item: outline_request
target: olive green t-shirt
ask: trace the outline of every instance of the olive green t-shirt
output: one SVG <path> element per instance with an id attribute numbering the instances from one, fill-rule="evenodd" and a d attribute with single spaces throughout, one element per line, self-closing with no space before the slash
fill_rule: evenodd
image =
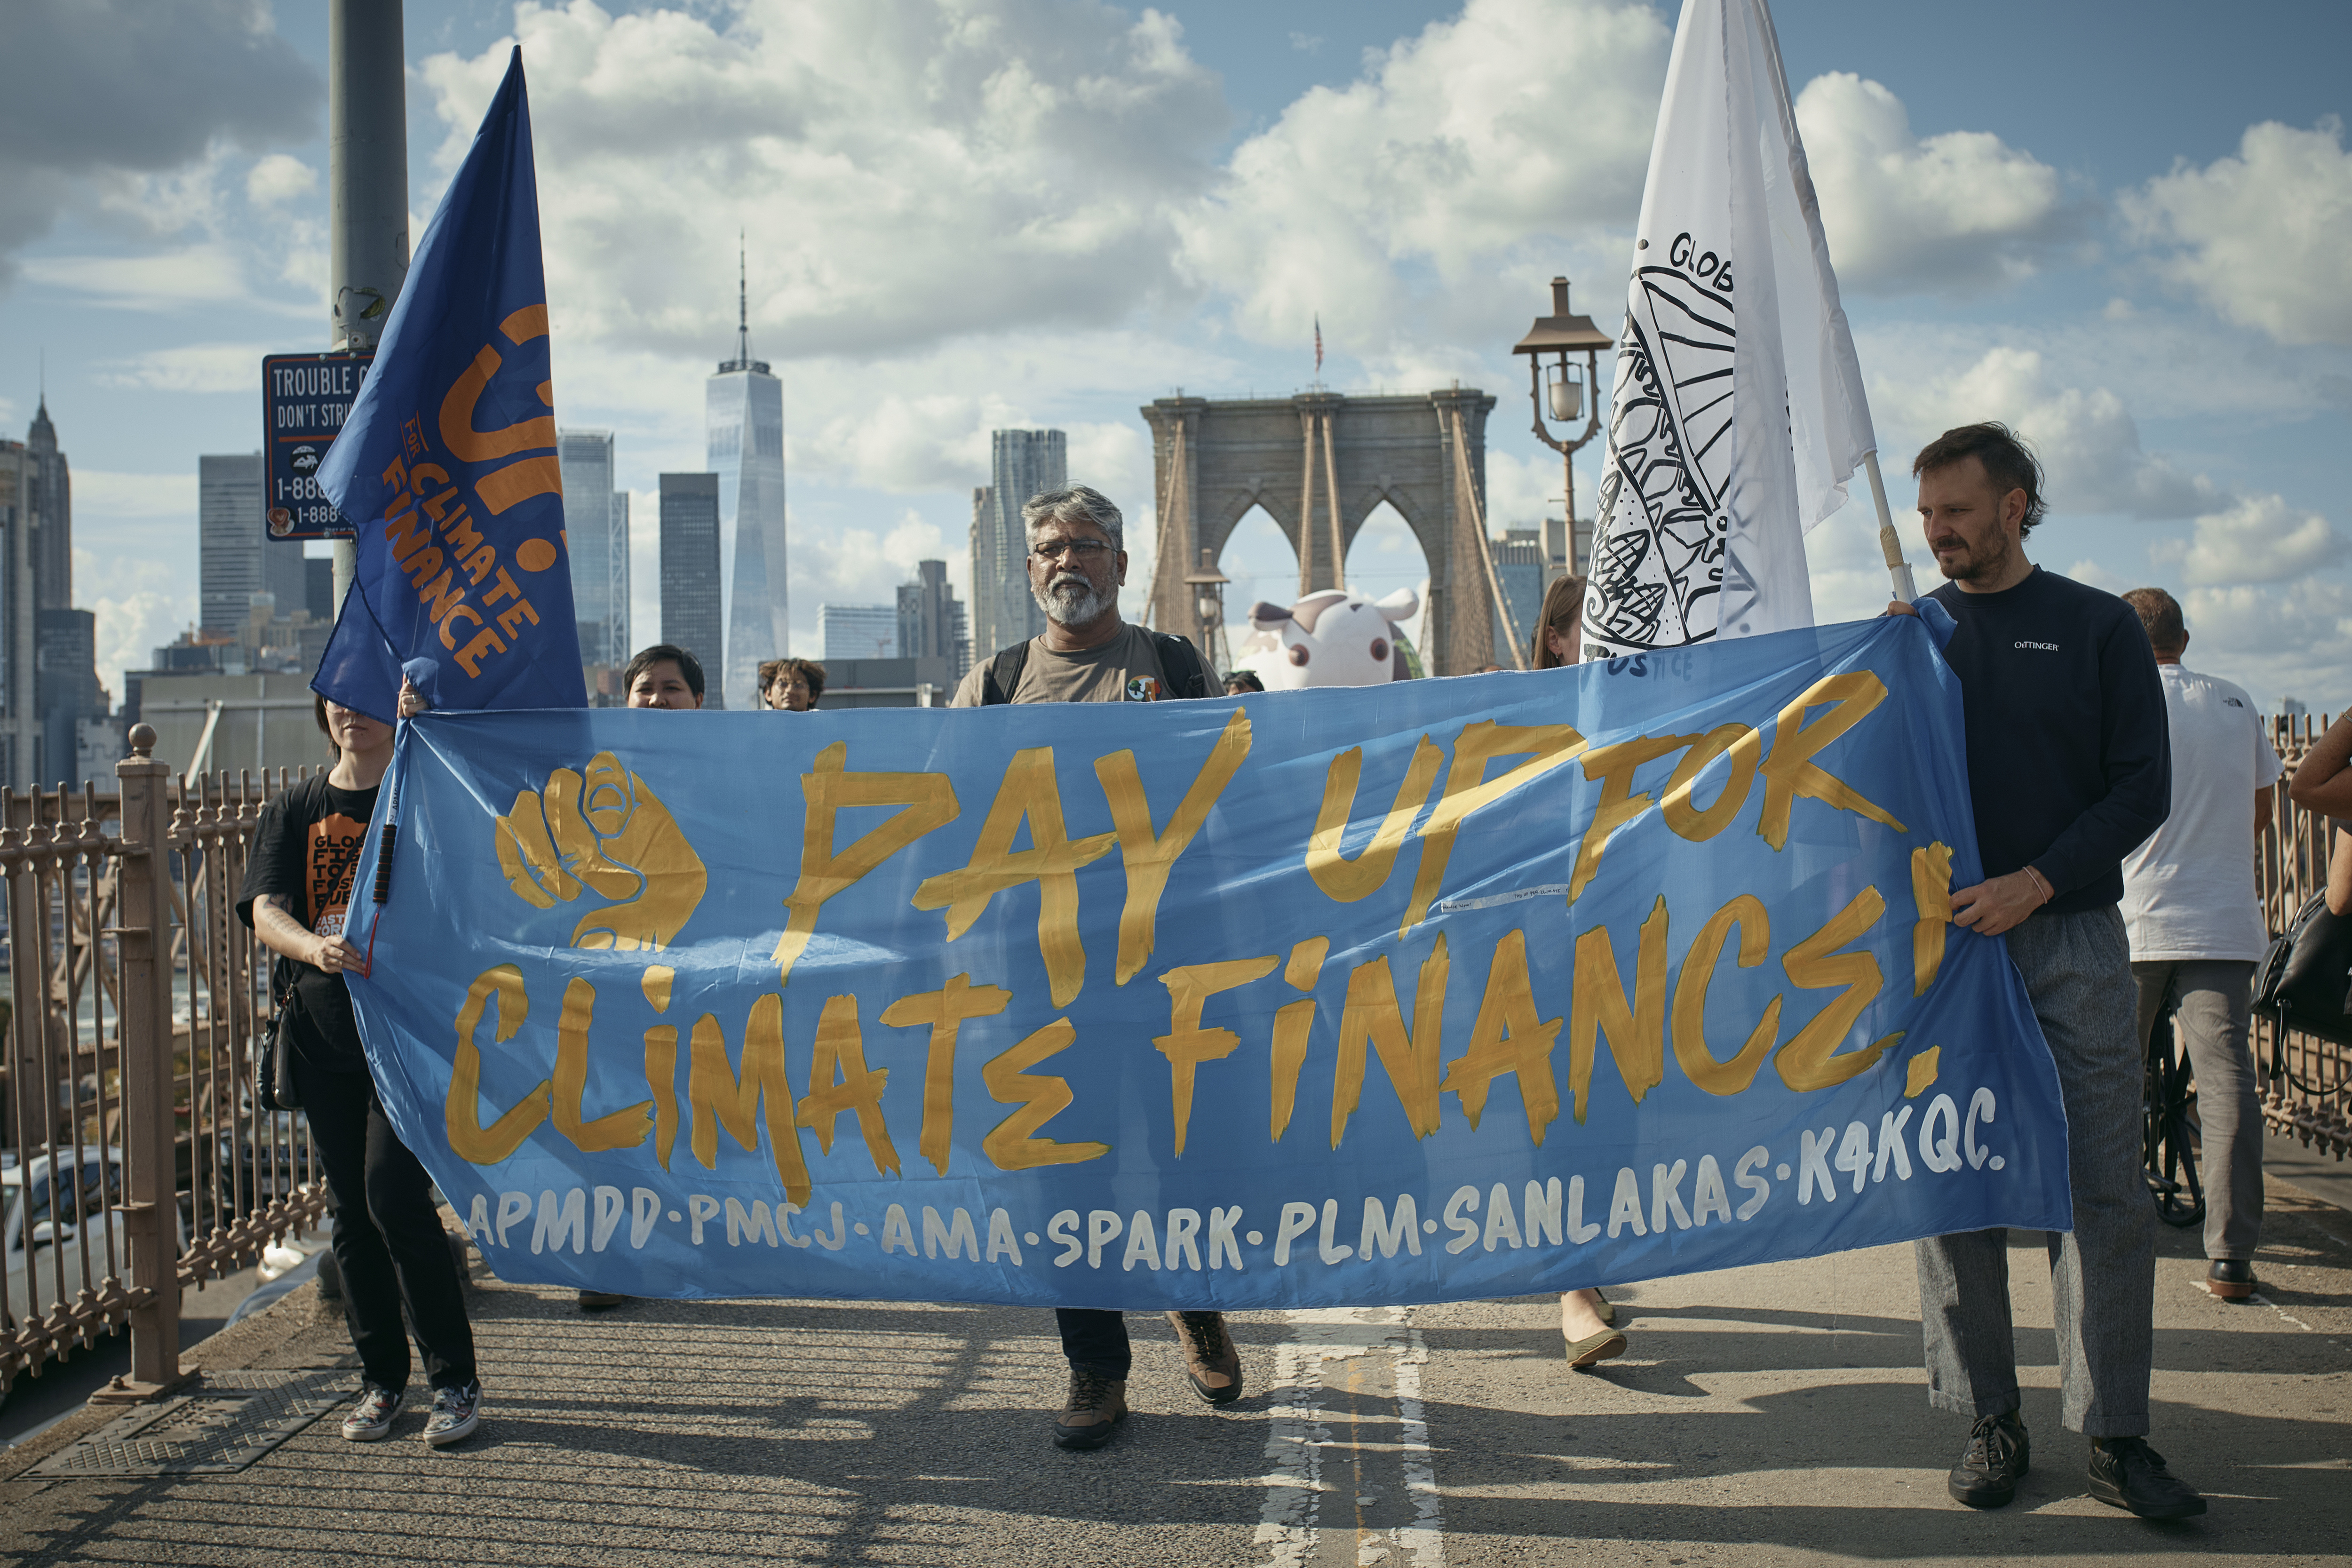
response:
<path id="1" fill-rule="evenodd" d="M 1016 689 L 1008 696 L 1015 703 L 1161 700 L 1174 696 L 1150 632 L 1129 623 L 1111 640 L 1095 648 L 1076 653 L 1054 652 L 1039 638 L 1032 639 Z M 990 659 L 976 663 L 955 689 L 950 707 L 980 707 Z"/>

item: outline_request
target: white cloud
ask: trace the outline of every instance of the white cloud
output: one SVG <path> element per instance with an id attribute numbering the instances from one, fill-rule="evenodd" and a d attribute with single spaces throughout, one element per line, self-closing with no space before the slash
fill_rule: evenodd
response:
<path id="1" fill-rule="evenodd" d="M 151 351 L 133 357 L 103 362 L 94 372 L 94 379 L 103 385 L 185 393 L 232 393 L 257 395 L 261 387 L 260 362 L 270 350 L 259 344 L 216 342 L 182 345 Z"/>
<path id="2" fill-rule="evenodd" d="M 2180 564 L 2187 583 L 2199 586 L 2277 583 L 2300 578 L 2316 569 L 2335 564 L 2345 559 L 2347 543 L 2323 515 L 2291 508 L 2281 496 L 2272 494 L 2244 498 L 2223 511 L 2197 518 L 2192 539 L 2168 542 L 2150 551 L 2152 559 Z"/>
<path id="3" fill-rule="evenodd" d="M 2334 578 L 2308 578 L 2280 587 L 2240 585 L 2191 588 L 2181 595 L 2195 665 L 2246 686 L 2264 707 L 2273 706 L 2280 696 L 2294 695 L 2322 710 L 2343 710 L 2352 700 L 2352 588 Z"/>
<path id="4" fill-rule="evenodd" d="M 2144 239 L 2175 247 L 2158 262 L 2164 276 L 2189 289 L 2228 320 L 2263 331 L 2284 344 L 2352 343 L 2352 294 L 2344 288 L 2347 255 L 2352 255 L 2352 152 L 2343 147 L 2341 121 L 2330 116 L 2307 132 L 2272 121 L 2252 125 L 2242 135 L 2239 155 L 2197 168 L 2183 163 L 2123 200 L 2123 211 Z"/>
<path id="5" fill-rule="evenodd" d="M 143 176 L 167 173 L 199 162 L 224 142 L 253 146 L 312 134 L 325 88 L 317 71 L 275 34 L 268 0 L 185 0 L 166 5 L 145 0 L 12 0 L 5 16 L 8 58 L 18 63 L 0 100 L 0 146 L 8 149 L 9 174 L 0 184 L 0 284 L 9 280 L 17 251 L 47 231 L 63 212 L 94 196 L 111 206 Z M 152 193 L 168 203 L 171 192 L 158 186 Z"/>
<path id="6" fill-rule="evenodd" d="M 126 518 L 178 517 L 188 519 L 193 528 L 197 505 L 197 477 L 194 470 L 171 474 L 131 473 L 77 468 L 71 473 L 74 507 L 78 514 Z M 86 570 L 78 552 L 77 571 Z"/>
<path id="7" fill-rule="evenodd" d="M 749 232 L 755 340 L 798 353 L 877 353 L 969 331 L 1000 332 L 1036 324 L 1109 324 L 1172 289 L 1171 207 L 1204 187 L 1228 116 L 1213 77 L 1185 54 L 1177 23 L 1153 10 L 1136 17 L 1084 1 L 1046 10 L 1000 0 L 884 6 L 746 0 L 720 29 L 700 16 L 669 9 L 616 16 L 576 0 L 562 7 L 519 5 L 514 26 L 532 63 L 533 107 L 550 296 L 585 331 L 625 344 L 702 352 L 732 331 L 736 229 Z M 435 55 L 420 69 L 449 132 L 441 161 L 454 167 L 507 65 L 504 41 L 470 58 Z"/>
<path id="8" fill-rule="evenodd" d="M 1794 104 L 1840 282 L 1864 291 L 1980 289 L 2028 274 L 2048 247 L 2070 234 L 2080 214 L 2066 199 L 2058 173 L 1987 132 L 1949 132 L 1922 140 L 1915 138 L 1902 100 L 1882 85 L 1847 72 L 1815 77 Z"/>
<path id="9" fill-rule="evenodd" d="M 2167 458 L 2142 449 L 2136 424 L 2120 398 L 2110 389 L 2055 385 L 2040 352 L 2002 346 L 1990 350 L 1958 374 L 1894 380 L 1881 374 L 1871 388 L 1872 402 L 1883 417 L 1917 436 L 1920 443 L 1952 426 L 1992 418 L 2009 424 L 2034 447 L 2046 468 L 2048 502 L 2053 511 L 2166 519 L 2196 516 L 2227 501 L 2208 478 L 2182 474 Z"/>
<path id="10" fill-rule="evenodd" d="M 26 259 L 21 266 L 26 278 L 37 283 L 89 296 L 94 303 L 117 308 L 152 311 L 173 311 L 248 300 L 242 262 L 226 246 L 206 242 L 171 252 L 128 256 L 47 256 Z"/>
<path id="11" fill-rule="evenodd" d="M 1235 149 L 1226 181 L 1185 219 L 1185 264 L 1192 278 L 1234 295 L 1236 325 L 1257 341 L 1304 340 L 1311 315 L 1320 310 L 1326 332 L 1367 346 L 1358 353 L 1375 357 L 1399 335 L 1399 317 L 1418 268 L 1432 268 L 1445 285 L 1491 292 L 1498 261 L 1519 263 L 1530 304 L 1540 303 L 1540 279 L 1558 267 L 1559 237 L 1588 236 L 1636 215 L 1671 33 L 1650 6 L 1608 0 L 1470 0 L 1458 18 L 1436 22 L 1370 60 L 1366 77 L 1340 90 L 1317 87 L 1292 103 L 1275 125 Z"/>
<path id="12" fill-rule="evenodd" d="M 248 200 L 257 206 L 269 207 L 311 194 L 318 186 L 318 174 L 310 165 L 287 154 L 273 153 L 257 160 L 247 173 L 246 186 Z"/>

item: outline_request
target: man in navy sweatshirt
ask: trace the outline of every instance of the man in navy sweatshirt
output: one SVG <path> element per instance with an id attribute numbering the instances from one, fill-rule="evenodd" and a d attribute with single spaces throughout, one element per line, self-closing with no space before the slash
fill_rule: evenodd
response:
<path id="1" fill-rule="evenodd" d="M 2024 542 L 2044 511 L 2039 463 L 2008 428 L 1990 423 L 1951 429 L 1921 450 L 1913 465 L 1925 537 L 1948 583 L 1933 594 L 1958 623 L 1945 656 L 1962 685 L 1971 793 L 1985 881 L 1952 893 L 1953 921 L 1986 936 L 2003 935 L 2055 1059 L 2068 1125 L 2074 1230 L 2048 1237 L 2064 1425 L 2089 1436 L 2091 1495 L 2147 1519 L 2201 1515 L 2207 1505 L 2147 1444 L 2156 1222 L 2142 1176 L 2141 1060 L 2126 927 L 2119 912 L 2122 858 L 2163 824 L 2169 811 L 2170 760 L 2165 700 L 2151 647 L 2137 615 L 2120 599 L 2033 565 Z M 1956 1500 L 1982 1509 L 2009 1503 L 2030 1457 L 2015 1369 L 2004 1229 L 1934 1237 L 1916 1246 L 1927 1362 L 1934 1405 L 1970 1416 L 1975 1426 L 1948 1484 Z"/>

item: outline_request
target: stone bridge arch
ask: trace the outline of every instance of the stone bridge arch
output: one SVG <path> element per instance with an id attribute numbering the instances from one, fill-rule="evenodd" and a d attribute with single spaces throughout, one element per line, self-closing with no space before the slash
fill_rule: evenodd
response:
<path id="1" fill-rule="evenodd" d="M 1203 549 L 1219 555 L 1239 521 L 1255 506 L 1264 508 L 1289 539 L 1300 562 L 1299 594 L 1339 587 L 1346 552 L 1371 512 L 1385 500 L 1403 518 L 1421 545 L 1431 573 L 1422 656 L 1433 675 L 1465 673 L 1493 660 L 1493 602 L 1483 548 L 1486 511 L 1484 426 L 1496 400 L 1479 390 L 1458 387 L 1423 395 L 1357 397 L 1315 391 L 1286 399 L 1214 400 L 1180 396 L 1160 399 L 1140 410 L 1154 437 L 1157 547 L 1149 612 L 1154 627 L 1196 635 L 1199 623 L 1183 576 L 1196 567 Z M 1229 623 L 1247 607 L 1228 605 Z"/>

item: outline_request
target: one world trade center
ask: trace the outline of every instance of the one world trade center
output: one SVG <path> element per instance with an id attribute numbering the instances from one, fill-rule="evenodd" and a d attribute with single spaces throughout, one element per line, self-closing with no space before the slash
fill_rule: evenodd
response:
<path id="1" fill-rule="evenodd" d="M 788 580 L 782 386 L 767 363 L 750 358 L 748 333 L 748 299 L 739 260 L 739 338 L 736 355 L 707 381 L 707 463 L 719 477 L 721 545 L 731 536 L 731 568 L 724 584 L 728 614 L 721 693 L 724 707 L 740 710 L 758 707 L 757 673 L 761 662 L 784 656 L 788 647 Z"/>

